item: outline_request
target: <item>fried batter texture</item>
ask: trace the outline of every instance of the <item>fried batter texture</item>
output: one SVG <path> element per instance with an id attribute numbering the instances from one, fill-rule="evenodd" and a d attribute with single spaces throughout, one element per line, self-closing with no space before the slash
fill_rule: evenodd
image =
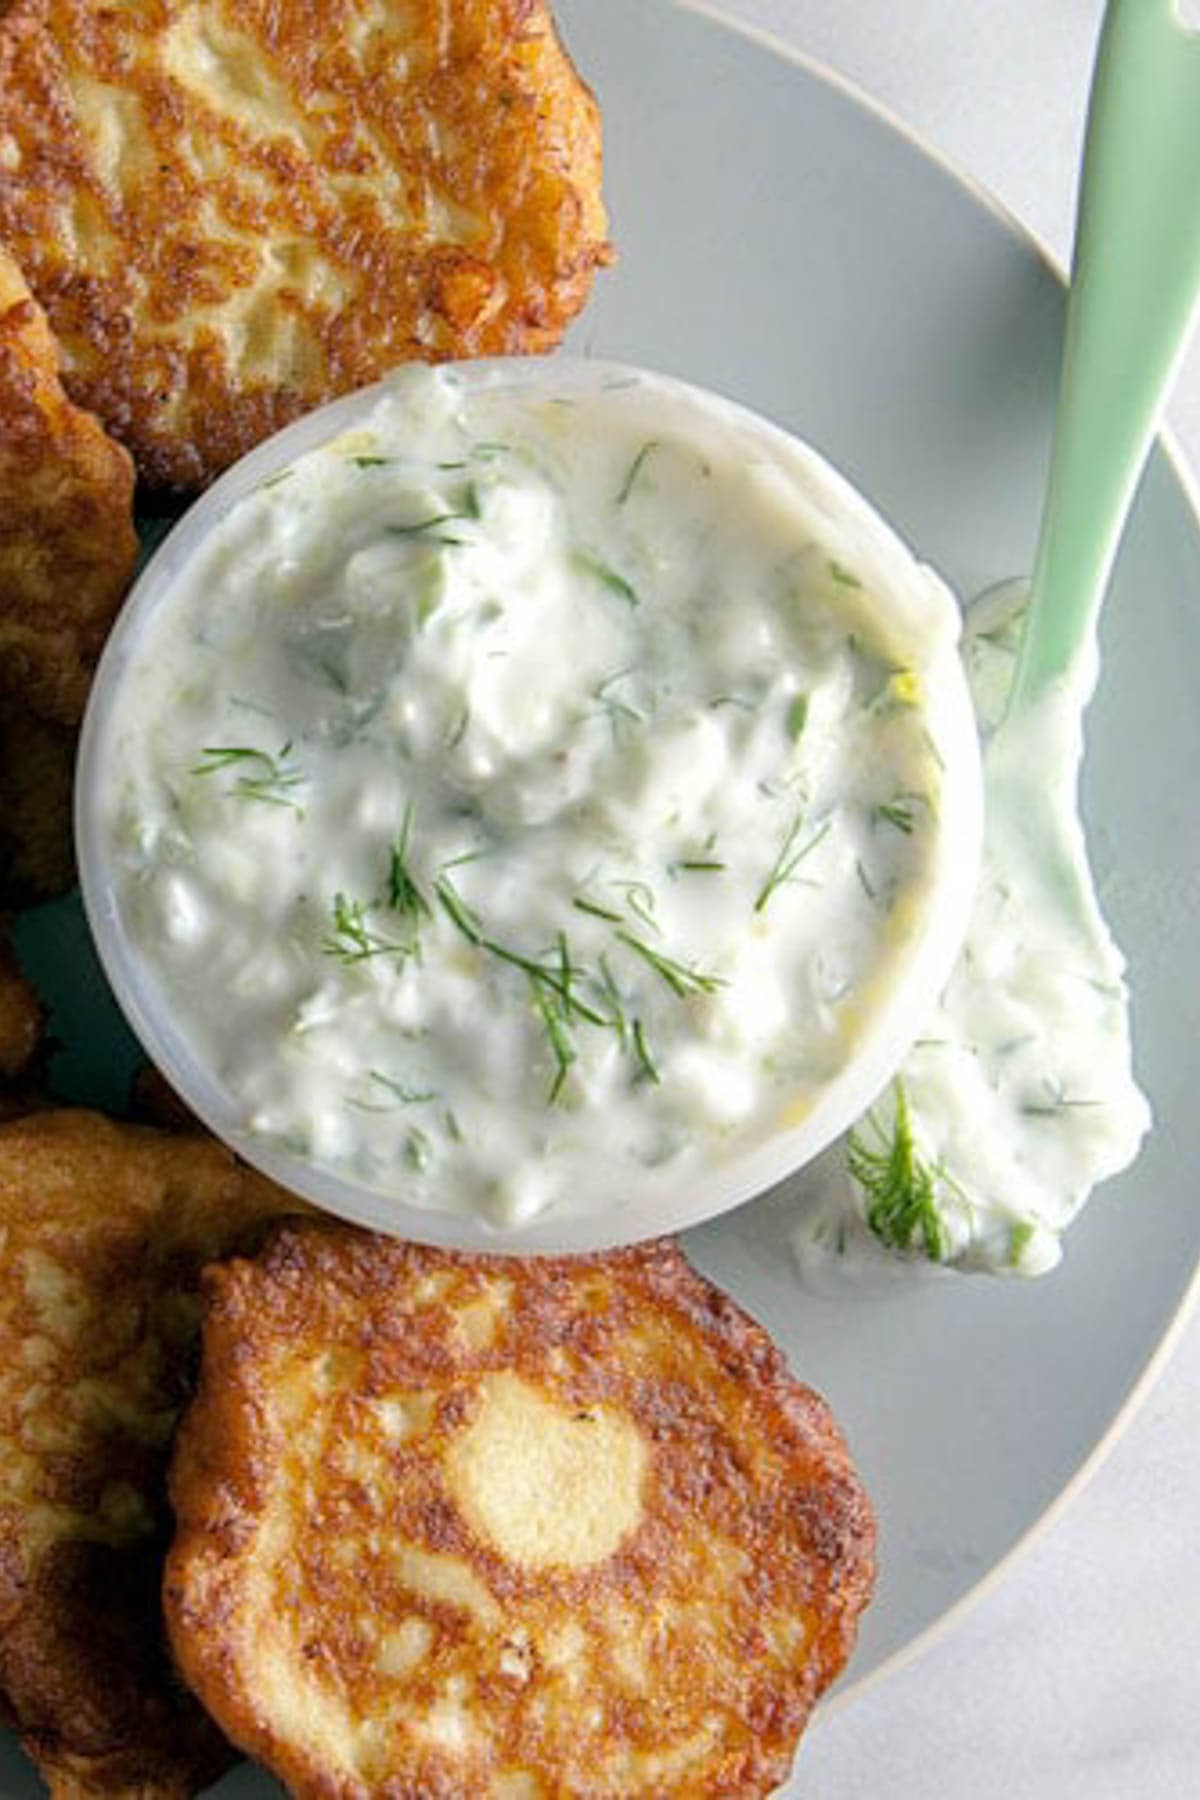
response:
<path id="1" fill-rule="evenodd" d="M 109 1795 L 182 1800 L 220 1772 L 232 1753 L 171 1671 L 163 1642 L 159 1585 L 168 1526 L 165 1473 L 171 1435 L 190 1375 L 199 1310 L 198 1271 L 207 1259 L 257 1243 L 266 1222 L 299 1205 L 206 1138 L 169 1136 L 78 1111 L 54 1111 L 0 1125 L 0 1705 L 59 1800 Z"/>
<path id="2" fill-rule="evenodd" d="M 201 1387 L 180 1429 L 170 1483 L 178 1523 L 164 1590 L 170 1639 L 183 1674 L 233 1741 L 263 1761 L 300 1800 L 365 1800 L 382 1794 L 536 1800 L 764 1796 L 783 1779 L 814 1700 L 846 1661 L 873 1578 L 873 1517 L 824 1402 L 793 1379 L 763 1331 L 665 1244 L 598 1257 L 500 1260 L 435 1251 L 319 1222 L 281 1229 L 258 1259 L 209 1270 Z"/>
<path id="3" fill-rule="evenodd" d="M 0 20 L 0 236 L 16 253 L 62 344 L 68 390 L 132 450 L 141 475 L 154 484 L 194 490 L 279 426 L 327 398 L 368 382 L 399 362 L 552 349 L 587 297 L 596 265 L 607 259 L 597 107 L 559 42 L 545 0 L 192 0 L 117 7 L 94 0 L 17 0 Z"/>
<path id="4" fill-rule="evenodd" d="M 0 696 L 53 722 L 71 724 L 81 717 L 95 660 L 131 579 L 138 551 L 132 513 L 134 474 L 129 453 L 107 436 L 97 420 L 68 401 L 60 383 L 58 351 L 42 310 L 33 299 L 17 265 L 0 244 Z"/>

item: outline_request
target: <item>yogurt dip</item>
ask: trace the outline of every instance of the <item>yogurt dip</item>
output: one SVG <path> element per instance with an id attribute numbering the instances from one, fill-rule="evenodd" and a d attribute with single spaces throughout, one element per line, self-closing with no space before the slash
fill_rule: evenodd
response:
<path id="1" fill-rule="evenodd" d="M 959 612 L 947 591 L 819 459 L 728 406 L 658 376 L 576 377 L 552 392 L 490 378 L 481 366 L 400 375 L 356 427 L 278 469 L 228 511 L 141 619 L 102 732 L 99 830 L 109 903 L 178 1037 L 226 1095 L 248 1152 L 270 1145 L 378 1194 L 511 1227 L 541 1216 L 631 1205 L 637 1193 L 678 1184 L 806 1119 L 843 1075 L 883 1009 L 901 1010 L 952 860 L 970 875 L 975 850 L 956 652 Z M 946 913 L 932 953 L 949 966 L 955 922 Z"/>
<path id="2" fill-rule="evenodd" d="M 1077 802 L 1077 776 L 1082 752 L 1079 699 L 1069 683 L 1049 691 L 1033 708 L 1003 719 L 1028 597 L 1022 583 L 988 595 L 969 611 L 963 650 L 985 747 L 985 846 L 980 881 L 962 953 L 937 1007 L 922 1027 L 894 1085 L 844 1141 L 801 1181 L 807 1209 L 795 1237 L 801 1267 L 822 1286 L 838 1268 L 853 1281 L 884 1273 L 885 1254 L 992 1273 L 1043 1274 L 1061 1259 L 1061 1237 L 1099 1183 L 1132 1163 L 1150 1122 L 1150 1109 L 1134 1078 L 1124 960 L 1102 916 L 1091 877 Z M 1046 793 L 1045 816 L 1038 834 L 1005 803 L 1008 777 L 1022 768 L 1034 770 Z"/>

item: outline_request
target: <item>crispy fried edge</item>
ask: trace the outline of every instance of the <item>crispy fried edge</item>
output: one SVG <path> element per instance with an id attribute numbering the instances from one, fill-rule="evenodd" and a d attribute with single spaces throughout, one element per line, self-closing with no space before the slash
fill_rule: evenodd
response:
<path id="1" fill-rule="evenodd" d="M 70 725 L 81 718 L 95 660 L 132 578 L 139 548 L 133 521 L 134 470 L 130 454 L 106 434 L 98 419 L 71 403 L 61 385 L 59 348 L 15 261 L 0 243 L 0 471 L 6 484 L 0 522 L 11 547 L 20 547 L 23 529 L 30 547 L 49 545 L 55 556 L 54 601 L 48 605 L 43 591 L 0 590 L 0 695 L 49 720 Z M 39 568 L 37 586 L 44 589 L 46 574 Z"/>

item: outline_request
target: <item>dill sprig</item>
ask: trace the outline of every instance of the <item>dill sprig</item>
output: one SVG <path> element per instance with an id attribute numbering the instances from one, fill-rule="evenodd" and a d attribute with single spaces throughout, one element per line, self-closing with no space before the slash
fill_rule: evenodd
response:
<path id="1" fill-rule="evenodd" d="M 407 920 L 415 939 L 419 931 L 422 918 L 431 917 L 431 908 L 412 875 L 407 858 L 413 815 L 411 801 L 405 808 L 399 833 L 390 853 L 388 880 L 388 905 Z"/>
<path id="2" fill-rule="evenodd" d="M 347 967 L 379 956 L 394 956 L 402 958 L 415 954 L 416 947 L 413 942 L 400 943 L 383 937 L 371 930 L 367 923 L 369 908 L 365 902 L 353 900 L 340 892 L 335 895 L 332 910 L 332 929 L 321 942 L 322 953 L 335 957 Z"/>
<path id="3" fill-rule="evenodd" d="M 775 892 L 793 878 L 797 868 L 821 843 L 831 828 L 831 821 L 826 820 L 809 840 L 801 845 L 799 841 L 804 827 L 805 815 L 802 810 L 796 816 L 785 837 L 775 862 L 755 900 L 753 910 L 757 913 L 763 912 Z"/>
<path id="4" fill-rule="evenodd" d="M 303 784 L 306 778 L 301 770 L 286 763 L 292 748 L 290 740 L 281 747 L 277 757 L 255 748 L 243 746 L 209 746 L 202 749 L 203 761 L 193 766 L 190 771 L 195 776 L 206 776 L 234 767 L 241 767 L 244 771 L 227 791 L 236 797 L 295 809 L 298 803 L 289 796 L 289 790 Z"/>
<path id="5" fill-rule="evenodd" d="M 872 1115 L 872 1121 L 882 1140 L 879 1149 L 869 1146 L 858 1131 L 850 1132 L 846 1152 L 847 1168 L 867 1200 L 867 1224 L 882 1243 L 893 1248 L 908 1250 L 919 1233 L 924 1254 L 932 1261 L 941 1261 L 945 1246 L 943 1228 L 936 1202 L 936 1183 L 941 1169 L 925 1162 L 917 1155 L 906 1093 L 900 1080 L 895 1081 L 895 1109 L 890 1142 Z"/>
<path id="6" fill-rule="evenodd" d="M 614 935 L 648 964 L 678 997 L 685 998 L 697 993 L 713 993 L 726 984 L 723 978 L 702 972 L 662 953 L 624 929 L 618 929 Z"/>

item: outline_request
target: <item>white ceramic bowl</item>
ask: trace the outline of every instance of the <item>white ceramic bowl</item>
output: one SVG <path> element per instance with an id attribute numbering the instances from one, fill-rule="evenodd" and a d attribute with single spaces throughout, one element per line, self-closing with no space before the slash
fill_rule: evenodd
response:
<path id="1" fill-rule="evenodd" d="M 383 383 L 343 398 L 305 417 L 258 447 L 223 476 L 187 513 L 147 564 L 123 611 L 98 668 L 81 738 L 76 787 L 76 835 L 83 900 L 99 954 L 118 1001 L 149 1055 L 194 1112 L 251 1164 L 320 1207 L 362 1225 L 426 1242 L 501 1252 L 568 1252 L 598 1249 L 678 1230 L 726 1211 L 770 1186 L 815 1157 L 871 1105 L 905 1056 L 944 984 L 964 934 L 978 868 L 982 825 L 981 782 L 974 714 L 956 654 L 948 646 L 928 678 L 927 724 L 944 767 L 934 879 L 925 913 L 859 1034 L 856 1051 L 797 1125 L 761 1135 L 749 1148 L 720 1156 L 640 1194 L 636 1186 L 587 1212 L 545 1212 L 524 1225 L 502 1228 L 471 1214 L 412 1206 L 263 1141 L 248 1131 L 237 1101 L 198 1060 L 172 1014 L 170 1000 L 126 928 L 118 906 L 110 841 L 102 822 L 114 732 L 126 706 L 126 678 L 137 663 L 147 622 L 171 597 L 177 576 L 231 509 L 278 470 L 364 421 L 384 389 Z M 931 579 L 860 494 L 812 450 L 767 421 L 723 398 L 672 380 L 666 385 L 702 417 L 741 432 L 802 490 L 809 514 L 828 521 L 834 543 L 849 541 L 882 586 Z M 618 364 L 560 358 L 502 359 L 459 365 L 460 381 L 527 390 L 536 397 L 625 382 L 643 373 Z"/>

